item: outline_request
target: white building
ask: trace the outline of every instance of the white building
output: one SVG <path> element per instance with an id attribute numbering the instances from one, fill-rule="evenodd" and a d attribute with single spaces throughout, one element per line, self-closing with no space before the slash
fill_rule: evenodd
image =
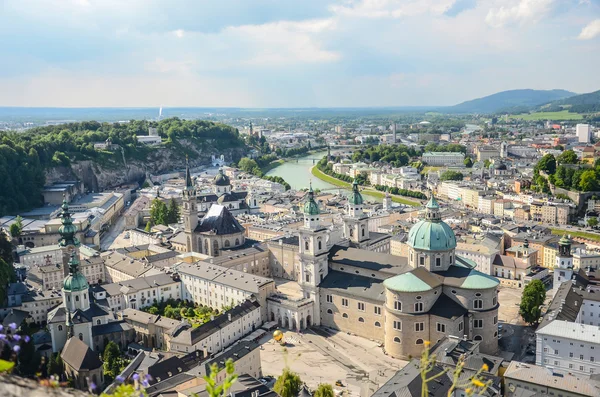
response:
<path id="1" fill-rule="evenodd" d="M 464 243 L 458 242 L 456 249 L 456 255 L 469 259 L 476 263 L 477 265 L 476 269 L 481 272 L 492 276 L 492 264 L 496 256 L 500 251 L 482 244 Z"/>
<path id="2" fill-rule="evenodd" d="M 578 142 L 581 143 L 589 143 L 591 140 L 591 134 L 592 130 L 590 125 L 588 124 L 577 124 L 576 127 L 576 134 L 578 138 Z"/>
<path id="3" fill-rule="evenodd" d="M 422 161 L 428 165 L 435 166 L 464 166 L 465 154 L 458 152 L 425 152 L 422 156 Z"/>
<path id="4" fill-rule="evenodd" d="M 184 353 L 198 350 L 205 351 L 210 354 L 218 352 L 226 348 L 243 337 L 251 333 L 262 325 L 261 307 L 256 300 L 247 300 L 208 322 L 196 328 L 188 328 L 180 331 L 169 342 L 169 351 L 179 352 Z"/>
<path id="5" fill-rule="evenodd" d="M 586 375 L 595 374 L 600 373 L 600 333 L 597 326 L 576 323 L 563 320 L 554 320 L 536 331 L 537 338 L 536 351 L 536 364 Z"/>
<path id="6" fill-rule="evenodd" d="M 150 306 L 155 302 L 165 301 L 169 299 L 181 299 L 181 284 L 179 279 L 167 274 L 161 273 L 156 275 L 128 280 L 110 284 L 100 285 L 93 289 L 94 296 L 98 300 L 103 299 L 107 299 L 110 308 L 114 311 L 120 311 L 127 308 L 140 309 Z"/>

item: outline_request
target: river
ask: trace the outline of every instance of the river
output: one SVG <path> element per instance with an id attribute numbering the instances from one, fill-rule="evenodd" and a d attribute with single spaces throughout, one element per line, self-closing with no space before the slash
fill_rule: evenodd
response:
<path id="1" fill-rule="evenodd" d="M 310 180 L 314 189 L 326 190 L 335 189 L 344 193 L 350 191 L 321 180 L 311 174 L 310 169 L 328 153 L 325 151 L 320 151 L 304 156 L 288 160 L 283 164 L 267 172 L 266 176 L 280 176 L 290 185 L 292 189 L 299 190 L 309 187 Z M 364 193 L 366 199 L 373 201 L 382 201 L 381 198 L 371 196 Z"/>

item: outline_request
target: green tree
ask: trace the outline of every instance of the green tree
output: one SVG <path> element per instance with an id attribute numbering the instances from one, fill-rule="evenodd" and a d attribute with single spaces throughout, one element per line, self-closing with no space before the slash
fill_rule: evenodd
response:
<path id="1" fill-rule="evenodd" d="M 468 168 L 472 168 L 473 164 L 473 160 L 469 157 L 465 157 L 464 161 L 464 165 Z"/>
<path id="2" fill-rule="evenodd" d="M 20 344 L 21 348 L 17 357 L 17 363 L 15 369 L 17 374 L 26 377 L 30 377 L 34 375 L 39 371 L 41 358 L 38 352 L 36 352 L 33 340 L 29 340 L 29 342 L 22 341 Z"/>
<path id="3" fill-rule="evenodd" d="M 170 201 L 169 206 L 167 210 L 167 219 L 169 224 L 179 222 L 180 216 L 180 212 L 179 207 L 173 197 Z"/>
<path id="4" fill-rule="evenodd" d="M 145 228 L 144 229 L 145 231 L 149 233 L 150 231 L 151 233 L 152 225 L 153 227 L 152 220 L 149 220 L 146 224 Z"/>
<path id="5" fill-rule="evenodd" d="M 296 397 L 299 393 L 302 386 L 302 382 L 299 376 L 286 367 L 283 371 L 282 375 L 278 377 L 274 385 L 273 390 L 282 397 Z"/>
<path id="6" fill-rule="evenodd" d="M 13 247 L 9 239 L 9 236 L 3 231 L 5 230 L 0 230 L 0 259 L 4 260 L 7 264 L 12 265 L 14 261 L 13 252 Z"/>
<path id="7" fill-rule="evenodd" d="M 12 237 L 15 238 L 19 237 L 21 235 L 23 227 L 22 218 L 20 215 L 17 215 L 13 224 L 11 224 L 9 229 Z"/>
<path id="8" fill-rule="evenodd" d="M 7 294 L 6 294 L 9 283 L 16 281 L 16 277 L 13 265 L 11 264 L 7 264 L 4 259 L 0 258 L 0 302 L 5 302 L 6 298 L 7 298 Z"/>
<path id="9" fill-rule="evenodd" d="M 556 161 L 555 157 L 551 154 L 546 154 L 540 159 L 534 168 L 534 171 L 543 171 L 548 174 L 554 174 L 556 170 Z"/>
<path id="10" fill-rule="evenodd" d="M 519 313 L 526 323 L 533 325 L 537 323 L 541 317 L 541 307 L 543 304 L 546 297 L 546 290 L 544 285 L 541 281 L 536 279 L 531 281 L 528 285 L 525 286 L 522 296 Z"/>
<path id="11" fill-rule="evenodd" d="M 489 168 L 490 164 L 491 166 L 491 161 L 489 159 L 485 159 L 487 160 L 484 160 L 484 168 L 487 168 L 485 169 Z"/>
<path id="12" fill-rule="evenodd" d="M 151 306 L 148 310 L 148 313 L 154 315 L 158 314 L 159 312 L 159 308 L 155 306 Z"/>
<path id="13" fill-rule="evenodd" d="M 334 394 L 333 387 L 329 384 L 319 384 L 313 395 L 313 397 L 335 397 L 335 392 Z"/>
<path id="14" fill-rule="evenodd" d="M 121 369 L 121 364 L 120 351 L 117 345 L 111 340 L 105 347 L 103 355 L 103 364 L 104 374 L 112 380 L 116 378 L 119 374 Z"/>
<path id="15" fill-rule="evenodd" d="M 462 180 L 464 176 L 461 172 L 449 170 L 444 172 L 443 172 L 440 178 L 442 181 L 453 180 L 458 180 L 458 181 Z"/>
<path id="16" fill-rule="evenodd" d="M 587 225 L 591 227 L 596 227 L 598 224 L 599 223 L 597 217 L 590 217 L 587 222 Z"/>
<path id="17" fill-rule="evenodd" d="M 165 226 L 168 225 L 168 209 L 166 205 L 163 201 L 156 197 L 152 202 L 150 210 L 150 222 L 152 222 L 152 225 L 156 225 L 160 224 Z"/>
<path id="18" fill-rule="evenodd" d="M 560 164 L 576 164 L 578 163 L 578 159 L 577 155 L 573 150 L 569 149 L 561 153 L 556 159 L 556 161 Z"/>
<path id="19" fill-rule="evenodd" d="M 586 192 L 593 191 L 597 191 L 599 187 L 597 177 L 595 171 L 591 170 L 585 170 L 581 175 L 579 182 L 579 190 Z"/>
<path id="20" fill-rule="evenodd" d="M 53 353 L 51 357 L 48 359 L 47 368 L 47 373 L 49 376 L 54 375 L 60 376 L 62 375 L 64 370 L 64 366 L 60 353 Z"/>

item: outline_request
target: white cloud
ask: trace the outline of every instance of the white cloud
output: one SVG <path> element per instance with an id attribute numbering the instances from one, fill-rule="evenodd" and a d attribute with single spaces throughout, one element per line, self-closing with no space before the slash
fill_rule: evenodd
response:
<path id="1" fill-rule="evenodd" d="M 429 14 L 440 15 L 449 10 L 456 0 L 359 0 L 355 1 L 350 1 L 349 5 L 334 5 L 330 6 L 330 10 L 336 14 L 344 16 L 367 18 L 397 18 L 414 16 L 429 13 Z"/>
<path id="2" fill-rule="evenodd" d="M 183 38 L 185 34 L 185 31 L 181 29 L 178 29 L 173 32 L 173 34 L 178 38 Z"/>
<path id="3" fill-rule="evenodd" d="M 503 5 L 497 8 L 492 8 L 489 10 L 485 20 L 491 27 L 501 27 L 513 23 L 517 23 L 536 22 L 548 14 L 555 4 L 556 0 L 519 0 L 517 1 L 512 1 L 510 6 L 505 6 Z"/>
<path id="4" fill-rule="evenodd" d="M 334 30 L 336 25 L 333 19 L 315 19 L 302 21 L 281 21 L 257 25 L 244 25 L 227 28 L 219 34 L 220 38 L 233 41 L 238 45 L 248 45 L 247 51 L 250 55 L 243 63 L 255 65 L 275 65 L 292 64 L 300 62 L 307 63 L 333 62 L 339 60 L 341 56 L 339 53 L 325 49 L 319 37 L 322 33 Z"/>
<path id="5" fill-rule="evenodd" d="M 600 19 L 596 19 L 584 27 L 578 37 L 578 39 L 583 40 L 587 40 L 592 39 L 600 35 Z"/>

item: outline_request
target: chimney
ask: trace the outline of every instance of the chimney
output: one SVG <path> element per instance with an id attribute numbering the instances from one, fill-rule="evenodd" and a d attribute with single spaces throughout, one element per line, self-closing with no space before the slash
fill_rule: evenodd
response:
<path id="1" fill-rule="evenodd" d="M 228 321 L 231 322 L 232 321 L 231 314 L 232 313 L 228 313 Z"/>
<path id="2" fill-rule="evenodd" d="M 214 322 L 214 315 L 211 314 L 210 318 L 212 322 L 213 320 Z"/>

